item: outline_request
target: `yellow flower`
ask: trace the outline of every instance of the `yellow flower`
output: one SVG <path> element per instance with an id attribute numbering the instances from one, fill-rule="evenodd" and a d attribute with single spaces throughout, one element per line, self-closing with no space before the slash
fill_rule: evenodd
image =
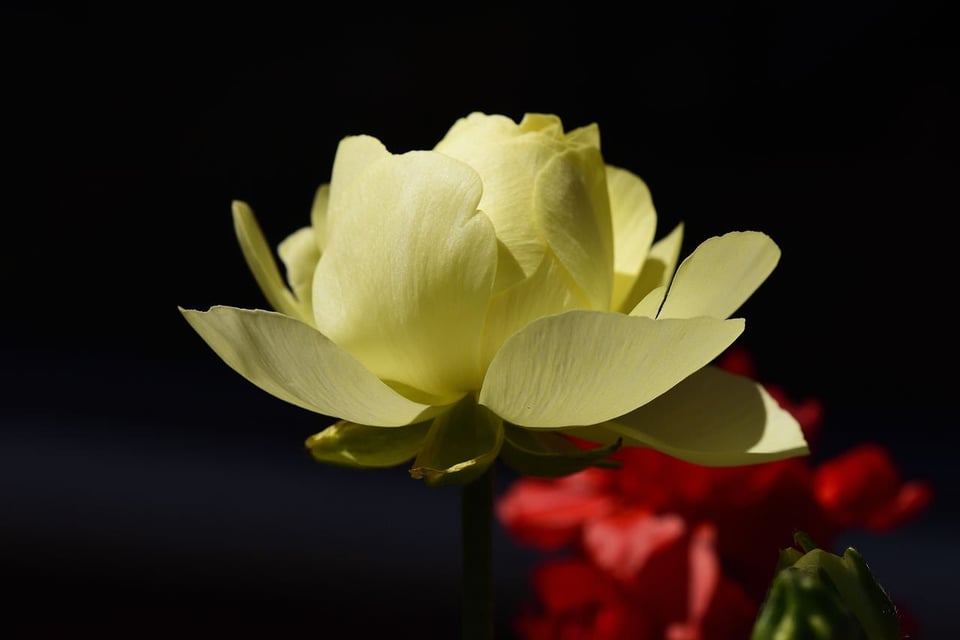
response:
<path id="1" fill-rule="evenodd" d="M 286 271 L 286 283 L 248 205 L 234 202 L 234 224 L 245 258 L 274 312 L 217 306 L 205 312 L 181 309 L 187 320 L 225 362 L 258 387 L 294 405 L 341 420 L 306 441 L 316 459 L 356 466 L 392 466 L 415 458 L 411 473 L 432 483 L 466 482 L 483 472 L 499 454 L 525 472 L 556 474 L 594 463 L 620 445 L 653 447 L 696 464 L 729 465 L 775 460 L 808 452 L 797 422 L 755 383 L 708 365 L 742 333 L 745 321 L 730 317 L 775 268 L 781 254 L 775 243 L 759 231 L 734 232 L 706 240 L 677 267 L 683 228 L 679 226 L 654 244 L 656 214 L 645 182 L 630 172 L 604 163 L 596 124 L 565 132 L 557 116 L 528 113 L 519 124 L 503 116 L 474 113 L 457 121 L 435 148 L 393 155 L 373 136 L 347 136 L 338 147 L 330 181 L 318 190 L 309 225 L 289 236 L 277 249 Z M 561 432 L 603 444 L 591 453 L 572 448 Z"/>

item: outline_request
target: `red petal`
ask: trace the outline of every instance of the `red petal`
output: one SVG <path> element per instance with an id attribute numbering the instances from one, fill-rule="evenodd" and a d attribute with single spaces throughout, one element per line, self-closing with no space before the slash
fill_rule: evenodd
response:
<path id="1" fill-rule="evenodd" d="M 532 573 L 532 583 L 538 598 L 548 613 L 559 613 L 592 605 L 605 605 L 618 602 L 621 596 L 616 584 L 604 573 L 584 559 L 573 559 L 557 560 L 537 567 Z"/>
<path id="2" fill-rule="evenodd" d="M 716 590 L 709 610 L 702 623 L 703 640 L 730 640 L 750 637 L 759 608 L 759 603 L 749 598 L 740 586 L 729 578 L 723 577 Z"/>
<path id="3" fill-rule="evenodd" d="M 691 517 L 698 513 L 704 504 L 715 502 L 718 493 L 722 493 L 733 487 L 732 480 L 744 474 L 743 468 L 730 467 L 724 468 L 697 465 L 671 457 L 653 449 L 633 447 L 620 451 L 622 466 L 618 472 L 619 488 L 625 500 L 638 507 L 645 507 L 655 511 L 669 511 Z M 741 487 L 737 486 L 734 493 L 739 494 Z"/>
<path id="4" fill-rule="evenodd" d="M 884 507 L 871 514 L 866 523 L 867 528 L 876 531 L 887 531 L 902 525 L 911 520 L 927 509 L 932 502 L 933 494 L 932 486 L 928 483 L 920 481 L 914 481 L 903 484 L 896 496 Z"/>
<path id="5" fill-rule="evenodd" d="M 686 530 L 685 522 L 680 516 L 673 514 L 658 516 L 645 509 L 629 509 L 598 518 L 585 524 L 583 542 L 586 553 L 596 565 L 618 579 L 626 582 L 633 580 L 642 572 L 651 557 L 683 536 Z"/>
<path id="6" fill-rule="evenodd" d="M 867 526 L 875 517 L 880 524 L 887 520 L 896 521 L 899 500 L 904 500 L 903 508 L 907 510 L 925 506 L 923 490 L 918 491 L 911 489 L 902 499 L 899 473 L 887 451 L 881 446 L 874 444 L 862 444 L 823 464 L 816 470 L 814 478 L 814 492 L 817 499 L 840 526 Z"/>
<path id="7" fill-rule="evenodd" d="M 572 558 L 543 564 L 533 572 L 532 582 L 543 609 L 539 612 L 529 609 L 522 614 L 516 625 L 518 635 L 527 640 L 659 640 L 643 623 L 640 603 L 626 602 L 623 593 L 611 578 L 584 559 Z"/>
<path id="8" fill-rule="evenodd" d="M 710 519 L 715 525 L 718 533 L 717 546 L 725 572 L 735 577 L 748 596 L 759 601 L 764 595 L 772 577 L 779 550 L 793 545 L 793 535 L 798 530 L 806 531 L 825 548 L 829 547 L 836 532 L 833 524 L 813 497 L 810 485 L 811 474 L 805 463 L 793 464 L 772 463 L 758 466 L 757 473 L 770 473 L 771 477 L 762 479 L 762 491 L 734 508 L 729 502 L 721 503 L 710 514 Z M 751 490 L 749 482 L 743 489 L 748 495 Z M 761 468 L 774 466 L 780 467 L 761 472 Z"/>
<path id="9" fill-rule="evenodd" d="M 571 482 L 566 483 L 530 478 L 521 478 L 512 484 L 499 498 L 496 505 L 496 512 L 499 520 L 511 536 L 520 543 L 544 550 L 554 550 L 578 540 L 583 524 L 611 512 L 616 501 L 612 496 L 592 493 L 589 489 Z"/>
<path id="10" fill-rule="evenodd" d="M 688 615 L 691 622 L 699 622 L 705 615 L 713 598 L 720 579 L 720 563 L 715 551 L 716 530 L 712 525 L 704 524 L 698 526 L 691 536 L 689 555 L 689 569 L 690 579 L 688 587 Z"/>
<path id="11" fill-rule="evenodd" d="M 757 369 L 753 358 L 745 348 L 738 346 L 734 346 L 720 356 L 717 362 L 717 366 L 731 373 L 754 379 L 758 377 Z"/>

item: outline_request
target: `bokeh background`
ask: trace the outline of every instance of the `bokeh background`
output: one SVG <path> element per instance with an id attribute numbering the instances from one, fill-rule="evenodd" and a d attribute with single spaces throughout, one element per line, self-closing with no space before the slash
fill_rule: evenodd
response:
<path id="1" fill-rule="evenodd" d="M 184 322 L 176 307 L 265 306 L 236 245 L 230 219 L 231 199 L 250 202 L 272 244 L 307 222 L 314 189 L 328 177 L 337 143 L 345 135 L 369 132 L 396 152 L 433 146 L 456 119 L 474 110 L 520 118 L 527 111 L 556 113 L 570 127 L 598 122 L 606 159 L 647 179 L 664 233 L 682 220 L 686 226 L 684 254 L 708 236 L 742 228 L 767 231 L 784 250 L 779 268 L 741 311 L 749 323 L 740 342 L 754 353 L 763 379 L 825 403 L 826 421 L 818 458 L 870 439 L 890 447 L 906 477 L 934 481 L 935 506 L 918 521 L 893 534 L 850 536 L 890 591 L 906 596 L 927 638 L 943 638 L 960 631 L 951 597 L 958 572 L 955 469 L 955 246 L 958 86 L 956 29 L 942 4 L 881 2 L 738 3 L 703 11 L 583 8 L 448 15 L 386 14 L 346 7 L 344 15 L 132 12 L 85 5 L 63 10 L 4 7 L 0 29 L 4 122 L 2 321 L 0 348 L 0 576 L 6 587 L 0 610 L 18 638 L 66 637 L 83 628 L 107 637 L 163 637 L 200 630 L 235 635 L 288 631 L 354 637 L 457 637 L 459 609 L 458 492 L 424 487 L 401 470 L 362 472 L 318 466 L 306 456 L 301 442 L 328 422 L 262 393 L 228 369 Z M 501 637 L 509 638 L 509 617 L 526 594 L 525 573 L 538 558 L 496 530 L 496 569 Z M 500 489 L 513 478 L 502 469 Z"/>

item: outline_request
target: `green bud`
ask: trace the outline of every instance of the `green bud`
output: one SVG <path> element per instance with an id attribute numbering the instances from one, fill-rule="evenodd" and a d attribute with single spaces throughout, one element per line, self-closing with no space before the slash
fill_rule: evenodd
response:
<path id="1" fill-rule="evenodd" d="M 895 607 L 886 592 L 873 576 L 861 555 L 854 548 L 848 548 L 841 557 L 819 549 L 805 533 L 797 533 L 795 540 L 805 553 L 789 547 L 781 552 L 776 573 L 755 624 L 751 640 L 899 640 L 901 636 L 899 621 Z"/>

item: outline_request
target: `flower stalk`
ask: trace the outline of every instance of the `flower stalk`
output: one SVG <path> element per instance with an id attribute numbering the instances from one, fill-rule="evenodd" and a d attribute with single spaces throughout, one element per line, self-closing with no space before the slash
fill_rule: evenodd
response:
<path id="1" fill-rule="evenodd" d="M 490 465 L 480 477 L 462 486 L 461 493 L 462 614 L 462 640 L 492 640 L 494 636 L 494 599 L 492 537 L 494 484 L 494 465 Z"/>

